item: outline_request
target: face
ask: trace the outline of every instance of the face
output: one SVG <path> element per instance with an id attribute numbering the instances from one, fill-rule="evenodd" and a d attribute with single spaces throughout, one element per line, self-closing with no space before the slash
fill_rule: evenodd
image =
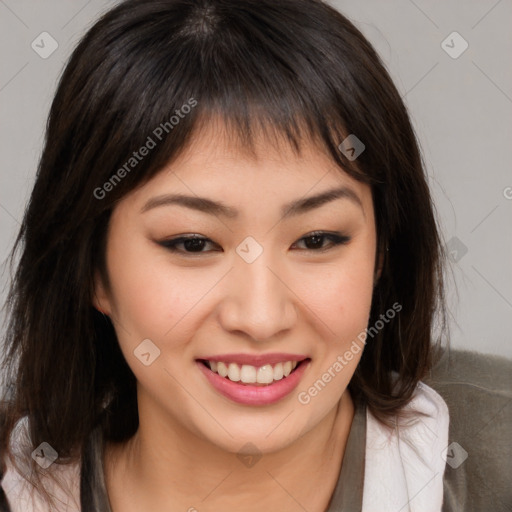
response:
<path id="1" fill-rule="evenodd" d="M 284 144 L 278 148 L 261 141 L 254 156 L 239 150 L 217 131 L 207 129 L 196 137 L 189 149 L 146 184 L 124 197 L 113 212 L 108 231 L 106 261 L 111 287 L 107 290 L 97 276 L 95 306 L 111 316 L 125 358 L 137 378 L 140 422 L 154 423 L 235 453 L 244 443 L 251 442 L 263 453 L 284 448 L 319 425 L 338 404 L 361 357 L 362 334 L 368 322 L 376 270 L 376 237 L 371 188 L 349 177 L 313 144 L 304 144 L 300 157 Z"/>

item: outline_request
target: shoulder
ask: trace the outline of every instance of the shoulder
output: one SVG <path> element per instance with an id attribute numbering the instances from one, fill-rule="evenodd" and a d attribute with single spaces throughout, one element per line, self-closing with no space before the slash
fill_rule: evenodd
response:
<path id="1" fill-rule="evenodd" d="M 510 438 L 512 419 L 512 360 L 496 356 L 473 352 L 452 350 L 446 351 L 425 382 L 442 396 L 448 407 L 450 416 L 449 437 L 448 444 L 444 455 L 447 461 L 444 477 L 444 512 L 463 510 L 467 512 L 485 510 L 501 511 L 508 510 L 512 501 L 512 491 L 510 485 L 512 478 L 512 452 Z"/>
<path id="2" fill-rule="evenodd" d="M 1 481 L 1 485 L 10 507 L 10 512 L 47 512 L 48 506 L 41 495 L 37 491 L 25 475 L 33 474 L 34 470 L 29 465 L 38 463 L 32 458 L 28 461 L 21 456 L 34 452 L 29 445 L 24 420 L 20 420 L 11 438 L 11 448 L 19 461 L 20 467 L 14 466 L 9 457 L 4 456 L 4 461 L 6 465 L 6 470 Z M 79 497 L 80 463 L 68 464 L 59 464 L 55 460 L 45 468 L 41 483 L 50 496 L 54 499 L 56 507 L 55 512 L 80 512 Z"/>

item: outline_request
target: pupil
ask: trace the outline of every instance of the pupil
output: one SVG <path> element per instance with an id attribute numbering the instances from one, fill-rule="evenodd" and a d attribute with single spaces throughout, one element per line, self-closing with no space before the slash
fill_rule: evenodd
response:
<path id="1" fill-rule="evenodd" d="M 322 236 L 323 235 L 314 235 L 309 237 L 306 240 L 306 246 L 309 248 L 311 248 L 311 246 L 316 247 L 319 245 L 321 246 Z M 308 242 L 309 240 L 309 244 Z"/>
<path id="2" fill-rule="evenodd" d="M 184 247 L 192 252 L 200 252 L 203 247 L 204 240 L 200 239 L 190 239 L 192 240 L 188 240 L 184 241 Z"/>

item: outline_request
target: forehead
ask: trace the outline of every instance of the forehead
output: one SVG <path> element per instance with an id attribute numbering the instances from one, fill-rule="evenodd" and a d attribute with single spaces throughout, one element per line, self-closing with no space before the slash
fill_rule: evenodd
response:
<path id="1" fill-rule="evenodd" d="M 271 203 L 287 204 L 290 200 L 314 195 L 329 189 L 347 187 L 357 195 L 366 211 L 371 207 L 371 194 L 369 186 L 353 178 L 340 167 L 320 144 L 310 139 L 301 138 L 299 148 L 295 148 L 285 136 L 275 131 L 261 131 L 254 133 L 249 144 L 234 130 L 219 122 L 204 123 L 194 134 L 186 147 L 155 176 L 133 194 L 132 199 L 141 207 L 150 197 L 165 193 L 177 192 L 189 195 L 216 198 L 242 209 L 244 203 L 257 201 L 262 208 Z"/>

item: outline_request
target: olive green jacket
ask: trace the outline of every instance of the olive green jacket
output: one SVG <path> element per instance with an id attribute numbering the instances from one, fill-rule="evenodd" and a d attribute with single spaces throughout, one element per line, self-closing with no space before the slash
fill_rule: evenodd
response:
<path id="1" fill-rule="evenodd" d="M 448 451 L 444 480 L 444 497 L 443 512 L 498 512 L 512 511 L 512 361 L 505 358 L 464 351 L 452 351 L 446 353 L 424 382 L 438 392 L 447 403 L 450 413 L 449 442 L 452 449 Z"/>

